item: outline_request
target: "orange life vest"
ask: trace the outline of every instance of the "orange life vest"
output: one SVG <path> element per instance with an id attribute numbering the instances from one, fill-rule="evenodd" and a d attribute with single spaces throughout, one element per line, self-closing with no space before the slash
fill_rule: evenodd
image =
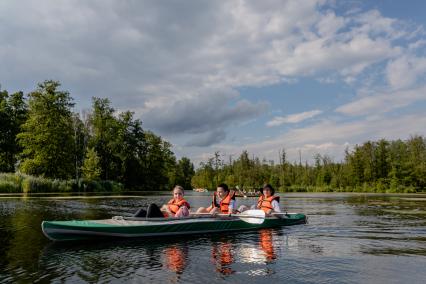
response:
<path id="1" fill-rule="evenodd" d="M 229 207 L 231 200 L 235 200 L 235 192 L 231 191 L 230 191 L 225 198 L 223 198 L 218 204 L 217 199 L 217 195 L 216 191 L 213 195 L 212 207 L 219 207 L 221 212 L 227 214 L 229 210 Z"/>
<path id="2" fill-rule="evenodd" d="M 271 196 L 267 198 L 266 199 L 264 195 L 261 195 L 258 200 L 257 207 L 257 208 L 263 210 L 266 214 L 271 208 L 273 211 L 272 202 L 273 200 L 277 200 L 275 201 L 279 202 L 279 196 Z"/>
<path id="3" fill-rule="evenodd" d="M 189 204 L 185 199 L 181 199 L 180 201 L 176 201 L 175 199 L 171 199 L 167 204 L 169 209 L 171 213 L 176 214 L 179 209 L 183 206 L 185 206 L 189 209 L 190 209 L 190 205 Z"/>

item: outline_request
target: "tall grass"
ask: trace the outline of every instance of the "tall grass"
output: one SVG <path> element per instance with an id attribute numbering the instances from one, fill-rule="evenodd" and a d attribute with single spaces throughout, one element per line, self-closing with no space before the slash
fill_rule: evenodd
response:
<path id="1" fill-rule="evenodd" d="M 123 184 L 111 181 L 90 181 L 82 179 L 78 180 L 68 180 L 50 179 L 41 177 L 37 177 L 18 173 L 0 173 L 0 193 L 42 193 L 88 192 L 120 192 L 124 190 Z"/>

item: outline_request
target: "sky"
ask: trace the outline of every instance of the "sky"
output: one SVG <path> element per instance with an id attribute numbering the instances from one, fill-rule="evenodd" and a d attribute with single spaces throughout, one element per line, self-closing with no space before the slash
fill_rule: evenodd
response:
<path id="1" fill-rule="evenodd" d="M 344 151 L 369 140 L 388 139 L 407 139 L 412 135 L 426 135 L 426 0 L 394 1 L 390 0 L 362 1 L 295 0 L 291 1 L 201 1 L 98 1 L 76 0 L 16 1 L 2 0 L 0 4 L 0 82 L 2 90 L 32 92 L 39 82 L 49 79 L 58 80 L 74 99 L 76 113 L 91 108 L 91 97 L 107 97 L 117 111 L 132 110 L 137 118 L 142 120 L 144 129 L 152 130 L 170 142 L 177 157 L 187 156 L 197 165 L 219 151 L 225 160 L 234 159 L 244 150 L 261 159 L 278 161 L 280 150 L 285 149 L 288 161 L 311 161 L 316 153 L 329 156 L 336 162 L 344 160 Z"/>

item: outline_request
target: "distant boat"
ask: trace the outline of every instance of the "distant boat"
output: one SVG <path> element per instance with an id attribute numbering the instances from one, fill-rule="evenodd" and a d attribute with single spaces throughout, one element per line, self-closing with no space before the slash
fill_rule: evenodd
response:
<path id="1" fill-rule="evenodd" d="M 243 193 L 245 192 L 236 192 L 236 197 L 245 197 L 243 198 L 250 197 L 258 197 L 260 196 L 260 192 L 249 192 Z"/>
<path id="2" fill-rule="evenodd" d="M 194 188 L 193 191 L 200 192 L 207 192 L 209 191 L 205 188 Z"/>
<path id="3" fill-rule="evenodd" d="M 257 197 L 261 195 L 260 191 L 254 189 L 252 190 L 242 190 L 237 187 L 234 189 L 236 198 L 237 197 L 245 197 L 243 198 L 252 197 Z"/>
<path id="4" fill-rule="evenodd" d="M 250 197 L 259 197 L 260 195 L 260 193 L 256 192 L 242 193 L 244 192 L 236 192 L 236 195 L 234 196 L 239 197 L 245 197 L 243 198 Z"/>

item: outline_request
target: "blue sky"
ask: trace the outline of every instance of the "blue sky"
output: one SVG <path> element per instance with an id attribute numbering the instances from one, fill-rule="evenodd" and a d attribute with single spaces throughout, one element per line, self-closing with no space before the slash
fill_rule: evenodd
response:
<path id="1" fill-rule="evenodd" d="M 75 99 L 77 112 L 90 108 L 91 96 L 108 97 L 117 111 L 132 110 L 145 126 L 171 142 L 178 157 L 188 156 L 197 164 L 218 151 L 224 155 L 239 155 L 244 149 L 261 158 L 277 160 L 280 149 L 285 148 L 290 161 L 298 160 L 299 151 L 303 160 L 311 161 L 314 153 L 327 154 L 337 161 L 341 160 L 345 149 L 368 140 L 387 139 L 407 139 L 411 135 L 426 135 L 426 29 L 426 1 L 329 1 L 325 0 L 291 1 L 68 1 L 0 1 L 0 83 L 3 90 L 28 92 L 34 89 L 37 83 L 46 79 L 59 80 Z"/>

